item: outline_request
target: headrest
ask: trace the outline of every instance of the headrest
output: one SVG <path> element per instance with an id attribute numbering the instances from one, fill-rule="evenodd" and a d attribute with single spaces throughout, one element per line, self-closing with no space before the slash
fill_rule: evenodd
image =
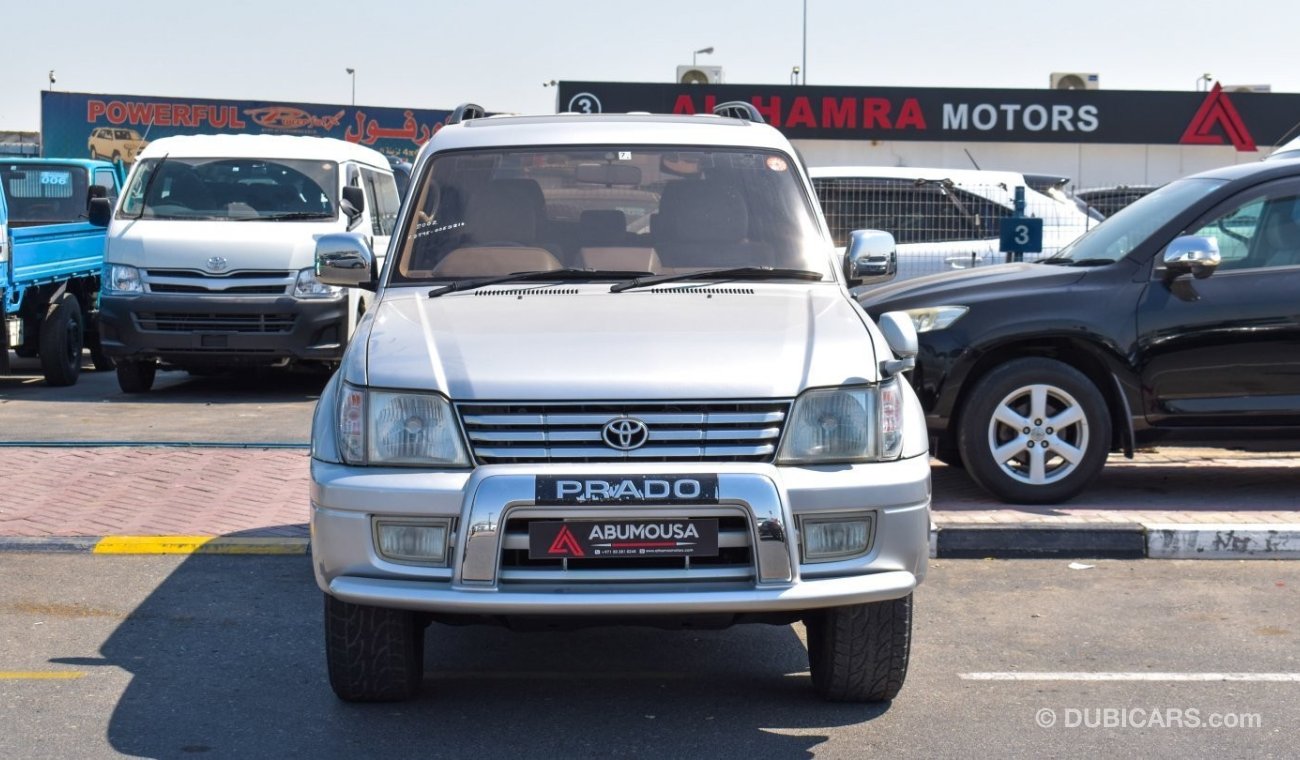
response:
<path id="1" fill-rule="evenodd" d="M 468 201 L 465 217 L 467 231 L 478 244 L 501 242 L 531 243 L 536 241 L 538 225 L 544 216 L 545 201 L 540 186 L 532 179 L 499 179 L 490 181 L 471 195 Z"/>
<path id="2" fill-rule="evenodd" d="M 582 246 L 604 246 L 619 245 L 625 242 L 627 237 L 627 225 L 625 212 L 617 209 L 582 210 L 579 221 L 579 241 Z"/>
<path id="3" fill-rule="evenodd" d="M 662 240 L 704 242 L 734 242 L 744 240 L 748 233 L 748 216 L 746 203 L 738 189 L 733 186 L 706 180 L 674 180 L 665 186 L 660 202 L 658 216 L 655 220 L 655 235 Z"/>

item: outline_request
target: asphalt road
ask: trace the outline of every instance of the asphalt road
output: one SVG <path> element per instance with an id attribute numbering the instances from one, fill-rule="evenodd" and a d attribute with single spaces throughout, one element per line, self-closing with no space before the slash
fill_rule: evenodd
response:
<path id="1" fill-rule="evenodd" d="M 349 705 L 336 701 L 326 683 L 320 637 L 320 600 L 305 557 L 122 557 L 5 554 L 0 561 L 0 756 L 28 758 L 177 757 L 676 757 L 740 758 L 845 757 L 1294 757 L 1300 729 L 1300 682 L 1212 682 L 976 681 L 961 675 L 984 672 L 1300 673 L 1300 569 L 1295 563 L 1103 562 L 1078 571 L 1059 561 L 941 561 L 917 595 L 914 654 L 907 685 L 894 703 L 878 707 L 824 704 L 811 693 L 799 627 L 748 626 L 716 632 L 610 628 L 561 633 L 518 633 L 490 627 L 430 628 L 424 697 L 396 705 Z M 1213 717 L 1240 727 L 1209 728 Z"/>
<path id="2" fill-rule="evenodd" d="M 325 372 L 241 371 L 210 377 L 194 377 L 179 371 L 159 372 L 151 393 L 130 395 L 121 392 L 114 372 L 93 372 L 88 360 L 76 385 L 60 388 L 45 385 L 36 359 L 19 359 L 11 353 L 12 370 L 10 375 L 0 375 L 0 442 L 134 442 L 309 443 L 313 407 L 329 376 Z"/>

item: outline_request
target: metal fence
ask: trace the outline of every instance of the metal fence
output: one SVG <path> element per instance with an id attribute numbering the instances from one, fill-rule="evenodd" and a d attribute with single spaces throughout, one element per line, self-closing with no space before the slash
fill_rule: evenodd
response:
<path id="1" fill-rule="evenodd" d="M 958 183 L 947 179 L 844 177 L 819 177 L 812 179 L 836 246 L 846 246 L 852 230 L 871 229 L 892 233 L 898 246 L 899 279 L 943 271 L 1000 263 L 1008 259 L 999 249 L 1000 220 L 1013 215 L 1015 185 Z M 1043 252 L 1024 256 L 1025 261 L 1049 256 L 1098 223 L 1101 215 L 1091 214 L 1063 188 L 1052 188 L 1049 195 L 1026 188 L 1026 215 L 1044 219 Z"/>

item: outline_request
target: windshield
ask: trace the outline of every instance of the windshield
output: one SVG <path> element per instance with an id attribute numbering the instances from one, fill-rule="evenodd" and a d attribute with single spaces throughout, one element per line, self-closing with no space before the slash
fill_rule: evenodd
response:
<path id="1" fill-rule="evenodd" d="M 436 157 L 409 199 L 414 205 L 390 280 L 397 284 L 499 276 L 519 272 L 544 272 L 564 269 L 609 272 L 607 279 L 620 279 L 631 273 L 674 274 L 720 267 L 765 267 L 806 270 L 830 279 L 831 251 L 790 157 L 778 153 L 716 148 L 687 149 L 634 146 L 627 148 L 555 148 L 455 152 Z"/>
<path id="2" fill-rule="evenodd" d="M 88 199 L 87 171 L 82 167 L 21 164 L 0 164 L 0 177 L 7 200 L 11 226 L 18 226 L 78 221 L 86 218 Z"/>
<path id="3" fill-rule="evenodd" d="M 135 171 L 118 216 L 129 218 L 229 220 L 234 221 L 263 220 L 332 219 L 337 216 L 336 206 L 338 166 L 334 161 L 240 158 L 180 158 L 168 156 L 143 161 Z M 147 188 L 149 198 L 142 198 Z"/>
<path id="4" fill-rule="evenodd" d="M 1048 261 L 1068 260 L 1097 262 L 1108 260 L 1117 261 L 1129 254 L 1134 248 L 1188 207 L 1226 183 L 1224 179 L 1188 179 L 1170 183 L 1127 206 L 1064 248 Z"/>

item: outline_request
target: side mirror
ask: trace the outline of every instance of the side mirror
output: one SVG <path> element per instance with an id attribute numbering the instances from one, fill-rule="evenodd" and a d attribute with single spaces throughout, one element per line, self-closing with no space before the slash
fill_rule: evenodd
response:
<path id="1" fill-rule="evenodd" d="M 877 323 L 886 341 L 897 358 L 883 361 L 879 364 L 883 376 L 889 377 L 914 368 L 919 350 L 919 341 L 914 322 L 907 313 L 899 311 L 891 311 L 881 315 Z"/>
<path id="2" fill-rule="evenodd" d="M 850 241 L 845 258 L 845 272 L 849 287 L 881 283 L 893 279 L 897 271 L 897 256 L 895 239 L 890 233 L 874 230 L 854 230 L 850 236 Z"/>
<path id="3" fill-rule="evenodd" d="M 105 197 L 94 197 L 93 192 L 88 204 L 88 220 L 90 224 L 100 227 L 107 227 L 111 220 L 113 208 L 112 203 Z M 92 191 L 96 189 L 103 191 L 103 187 L 92 186 Z"/>
<path id="4" fill-rule="evenodd" d="M 363 188 L 349 185 L 342 188 L 342 199 L 341 206 L 351 219 L 359 216 L 364 212 L 365 206 L 365 198 Z"/>
<path id="5" fill-rule="evenodd" d="M 1165 268 L 1165 280 L 1170 281 L 1184 274 L 1190 274 L 1197 279 L 1203 279 L 1210 276 L 1218 268 L 1222 260 L 1217 240 L 1211 237 L 1195 236 L 1180 236 L 1172 241 L 1166 249 L 1163 256 L 1163 264 Z"/>
<path id="6" fill-rule="evenodd" d="M 363 235 L 345 232 L 322 235 L 316 242 L 315 257 L 315 273 L 317 280 L 327 285 L 359 288 L 372 291 L 377 289 L 374 257 Z"/>
<path id="7" fill-rule="evenodd" d="M 89 202 L 97 198 L 107 198 L 108 194 L 107 190 L 104 186 L 98 185 L 90 185 L 87 190 L 88 208 L 89 206 Z"/>

